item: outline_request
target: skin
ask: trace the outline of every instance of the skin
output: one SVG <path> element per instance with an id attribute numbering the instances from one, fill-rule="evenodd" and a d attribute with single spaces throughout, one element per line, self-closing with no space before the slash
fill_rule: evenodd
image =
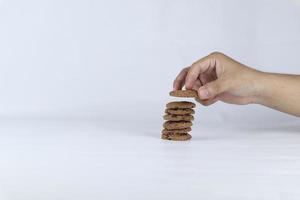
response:
<path id="1" fill-rule="evenodd" d="M 174 81 L 173 86 L 173 90 L 180 90 L 185 86 L 186 89 L 192 89 L 198 91 L 198 98 L 195 99 L 203 105 L 207 106 L 219 101 L 232 104 L 244 105 L 249 104 L 260 104 L 277 110 L 283 112 L 300 117 L 300 75 L 293 75 L 272 73 L 262 72 L 242 64 L 223 54 L 218 52 L 215 52 L 195 62 L 189 67 L 183 69 L 178 75 Z"/>

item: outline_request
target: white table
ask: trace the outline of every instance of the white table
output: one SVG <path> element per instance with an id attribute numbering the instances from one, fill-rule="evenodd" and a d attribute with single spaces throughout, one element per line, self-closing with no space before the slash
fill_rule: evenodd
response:
<path id="1" fill-rule="evenodd" d="M 8 200 L 75 199 L 128 199 L 132 200 L 149 199 L 170 199 L 175 200 L 184 199 L 195 200 L 204 199 L 215 200 L 224 199 L 235 200 L 246 199 L 253 200 L 300 199 L 300 126 L 285 126 L 274 128 L 244 128 L 228 126 L 222 126 L 214 127 L 196 122 L 192 133 L 193 139 L 187 142 L 177 142 L 160 140 L 161 118 L 143 122 L 126 119 L 118 121 L 107 121 L 99 119 L 33 119 L 4 119 L 0 121 L 0 200 Z"/>

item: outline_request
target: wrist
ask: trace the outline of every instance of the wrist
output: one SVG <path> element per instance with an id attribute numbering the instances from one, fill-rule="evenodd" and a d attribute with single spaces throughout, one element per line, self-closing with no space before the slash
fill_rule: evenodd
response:
<path id="1" fill-rule="evenodd" d="M 268 96 L 270 89 L 271 85 L 272 85 L 271 81 L 272 77 L 271 73 L 264 72 L 260 71 L 256 71 L 256 76 L 254 86 L 256 91 L 253 99 L 253 103 L 259 104 L 266 105 L 269 98 Z"/>

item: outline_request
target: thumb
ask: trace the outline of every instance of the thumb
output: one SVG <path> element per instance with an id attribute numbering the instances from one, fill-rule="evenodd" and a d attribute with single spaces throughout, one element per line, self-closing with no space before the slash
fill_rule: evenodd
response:
<path id="1" fill-rule="evenodd" d="M 221 82 L 218 78 L 217 80 L 210 82 L 199 88 L 198 93 L 198 95 L 201 100 L 210 99 L 211 99 L 217 96 L 217 95 L 222 93 L 226 91 L 228 87 L 226 83 L 227 82 Z"/>

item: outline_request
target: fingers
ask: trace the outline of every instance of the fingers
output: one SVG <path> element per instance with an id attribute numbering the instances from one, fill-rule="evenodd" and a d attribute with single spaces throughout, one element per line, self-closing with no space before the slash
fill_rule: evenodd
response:
<path id="1" fill-rule="evenodd" d="M 201 104 L 205 106 L 207 106 L 211 105 L 215 103 L 219 100 L 218 97 L 212 98 L 214 99 L 202 100 L 198 97 L 196 97 L 195 100 Z"/>
<path id="2" fill-rule="evenodd" d="M 201 86 L 207 83 L 216 79 L 218 77 L 215 75 L 216 71 L 216 64 L 217 62 L 215 57 L 210 55 L 207 56 L 194 63 L 191 67 L 185 68 L 180 72 L 175 80 L 174 79 L 173 86 L 173 90 L 177 90 L 181 89 L 185 85 L 186 89 L 199 89 L 199 85 L 197 85 L 197 80 L 200 80 Z"/>
<path id="3" fill-rule="evenodd" d="M 203 85 L 207 84 L 207 83 L 215 80 L 215 79 L 211 73 L 207 74 L 209 73 L 202 73 L 204 74 L 200 74 L 199 77 L 200 80 L 202 84 Z"/>
<path id="4" fill-rule="evenodd" d="M 201 79 L 197 79 L 194 84 L 192 88 L 193 90 L 198 91 L 199 88 L 203 85 L 201 81 L 199 80 Z"/>
<path id="5" fill-rule="evenodd" d="M 181 90 L 184 85 L 186 76 L 188 72 L 189 68 L 188 66 L 187 68 L 185 68 L 180 72 L 176 78 L 173 83 L 173 90 Z"/>
<path id="6" fill-rule="evenodd" d="M 185 81 L 185 85 L 187 89 L 192 89 L 193 86 L 195 82 L 199 77 L 200 74 L 204 73 L 208 70 L 211 70 L 211 68 L 214 68 L 214 62 L 212 62 L 212 60 L 207 57 L 204 57 L 192 65 L 189 70 L 186 76 Z"/>
<path id="7" fill-rule="evenodd" d="M 199 88 L 198 93 L 198 95 L 201 100 L 212 99 L 216 97 L 218 95 L 228 90 L 229 86 L 230 88 L 228 81 L 225 81 L 221 79 L 217 79 L 217 80 L 210 82 Z"/>

